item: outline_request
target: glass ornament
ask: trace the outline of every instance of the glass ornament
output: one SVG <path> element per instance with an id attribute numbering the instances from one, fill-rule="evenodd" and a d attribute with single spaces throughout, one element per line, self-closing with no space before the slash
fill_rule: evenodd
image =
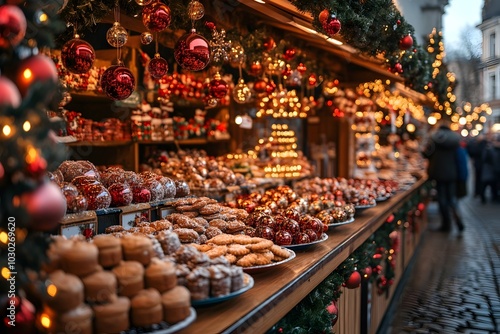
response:
<path id="1" fill-rule="evenodd" d="M 115 22 L 111 28 L 109 28 L 106 34 L 106 39 L 107 41 L 111 46 L 116 48 L 123 47 L 126 43 L 128 39 L 128 35 L 127 30 L 123 27 L 121 26 L 119 22 Z"/>

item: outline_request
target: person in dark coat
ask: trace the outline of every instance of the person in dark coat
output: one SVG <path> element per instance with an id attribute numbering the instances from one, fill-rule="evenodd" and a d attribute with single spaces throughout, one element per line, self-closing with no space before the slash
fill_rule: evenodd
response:
<path id="1" fill-rule="evenodd" d="M 498 197 L 497 181 L 498 159 L 498 152 L 495 146 L 495 140 L 491 135 L 483 151 L 482 157 L 481 178 L 481 184 L 480 193 L 481 201 L 484 205 L 486 202 L 486 189 L 490 187 L 492 197 L 492 201 L 497 201 Z"/>
<path id="2" fill-rule="evenodd" d="M 459 231 L 463 231 L 464 226 L 460 217 L 458 207 L 458 202 L 456 194 L 456 187 L 458 178 L 457 151 L 460 146 L 460 136 L 450 129 L 450 122 L 446 120 L 442 120 L 436 130 L 431 134 L 429 142 L 422 153 L 424 157 L 428 159 L 428 166 L 427 171 L 429 179 L 434 180 L 436 188 L 438 204 L 441 217 L 441 226 L 439 230 L 445 232 L 451 231 L 452 223 L 452 214 Z"/>
<path id="3" fill-rule="evenodd" d="M 467 152 L 469 156 L 472 160 L 474 169 L 474 197 L 480 197 L 481 193 L 482 158 L 487 142 L 483 135 L 479 135 L 479 136 L 469 141 L 467 145 Z"/>

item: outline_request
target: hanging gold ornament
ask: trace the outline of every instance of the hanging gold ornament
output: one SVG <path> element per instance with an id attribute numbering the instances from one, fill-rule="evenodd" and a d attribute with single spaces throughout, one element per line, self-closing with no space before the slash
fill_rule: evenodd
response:
<path id="1" fill-rule="evenodd" d="M 125 28 L 123 28 L 119 22 L 115 22 L 111 28 L 107 31 L 106 35 L 106 39 L 109 44 L 114 47 L 123 47 L 126 43 L 128 39 L 128 34 Z"/>
<path id="2" fill-rule="evenodd" d="M 235 101 L 236 102 L 240 104 L 244 104 L 249 102 L 252 96 L 251 91 L 251 90 L 245 82 L 244 79 L 240 78 L 238 83 L 234 88 L 232 92 L 232 96 Z"/>
<path id="3" fill-rule="evenodd" d="M 199 20 L 204 17 L 205 12 L 205 8 L 204 8 L 203 4 L 198 1 L 191 1 L 188 5 L 188 14 L 191 20 L 196 21 L 194 20 Z"/>

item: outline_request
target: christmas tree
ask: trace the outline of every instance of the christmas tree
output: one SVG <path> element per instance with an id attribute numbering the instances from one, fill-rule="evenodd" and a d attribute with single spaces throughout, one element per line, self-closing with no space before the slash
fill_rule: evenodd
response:
<path id="1" fill-rule="evenodd" d="M 57 185 L 49 181 L 47 171 L 57 166 L 64 157 L 65 150 L 57 145 L 47 111 L 56 109 L 60 101 L 59 82 L 55 65 L 46 51 L 54 46 L 54 36 L 65 30 L 65 24 L 57 19 L 57 13 L 63 5 L 63 1 L 17 0 L 0 0 L 0 268 L 0 300 L 2 319 L 0 333 L 34 333 L 36 294 L 44 289 L 36 289 L 37 284 L 43 286 L 43 279 L 39 275 L 50 239 L 47 232 L 54 230 L 65 213 L 66 203 Z"/>

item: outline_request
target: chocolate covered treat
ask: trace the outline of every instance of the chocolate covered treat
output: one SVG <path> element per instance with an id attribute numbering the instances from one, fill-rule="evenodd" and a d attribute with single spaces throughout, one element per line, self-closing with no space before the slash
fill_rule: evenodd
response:
<path id="1" fill-rule="evenodd" d="M 50 308 L 57 312 L 65 312 L 75 308 L 84 302 L 84 286 L 81 280 L 77 276 L 63 272 L 62 270 L 57 270 L 49 275 L 48 280 L 50 283 L 47 288 L 47 296 L 45 302 Z"/>
<path id="2" fill-rule="evenodd" d="M 108 271 L 99 271 L 92 274 L 82 278 L 85 290 L 85 298 L 88 302 L 101 303 L 107 303 L 116 298 L 117 288 L 117 281 L 116 277 L 112 272 Z"/>
<path id="3" fill-rule="evenodd" d="M 135 295 L 144 288 L 144 268 L 142 264 L 136 261 L 123 261 L 117 266 L 112 269 L 112 271 L 115 275 L 117 279 L 118 285 L 118 294 L 122 296 L 131 297 Z"/>
<path id="4" fill-rule="evenodd" d="M 172 262 L 168 261 L 163 261 L 155 257 L 145 271 L 145 275 L 146 287 L 151 288 L 155 288 L 161 293 L 169 290 L 173 288 L 177 285 L 177 278 L 176 273 L 175 266 Z"/>
<path id="5" fill-rule="evenodd" d="M 149 264 L 152 258 L 155 254 L 151 240 L 148 237 L 140 235 L 125 235 L 121 240 L 122 247 L 124 259 L 128 261 L 137 261 L 146 266 Z"/>
<path id="6" fill-rule="evenodd" d="M 128 329 L 130 325 L 129 317 L 130 301 L 127 297 L 117 297 L 109 303 L 100 305 L 94 305 L 93 308 L 95 316 L 95 332 L 100 334 L 103 333 L 112 334 L 119 333 Z"/>
<path id="7" fill-rule="evenodd" d="M 91 243 L 84 241 L 74 241 L 73 245 L 70 251 L 65 252 L 61 254 L 61 263 L 62 267 L 65 272 L 73 274 L 77 276 L 82 277 L 86 276 L 100 269 L 98 262 L 98 250 L 97 246 Z"/>
<path id="8" fill-rule="evenodd" d="M 122 252 L 121 241 L 117 238 L 111 235 L 101 234 L 94 237 L 93 241 L 94 245 L 98 246 L 99 253 L 98 257 L 100 265 L 105 268 L 109 268 L 118 265 L 122 260 Z"/>

